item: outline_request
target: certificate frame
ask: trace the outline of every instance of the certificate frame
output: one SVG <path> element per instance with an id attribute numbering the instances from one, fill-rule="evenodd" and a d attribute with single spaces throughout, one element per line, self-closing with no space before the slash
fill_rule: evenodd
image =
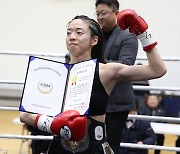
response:
<path id="1" fill-rule="evenodd" d="M 43 58 L 39 57 L 30 56 L 27 69 L 23 91 L 19 108 L 19 111 L 44 114 L 51 116 L 56 116 L 67 110 L 75 110 L 79 111 L 81 115 L 87 115 L 89 112 L 89 106 L 91 95 L 94 78 L 95 71 L 97 59 L 92 59 L 78 63 L 70 64 L 64 63 Z M 84 88 L 83 95 L 77 92 L 81 89 L 79 88 Z M 76 80 L 76 84 L 72 83 Z"/>

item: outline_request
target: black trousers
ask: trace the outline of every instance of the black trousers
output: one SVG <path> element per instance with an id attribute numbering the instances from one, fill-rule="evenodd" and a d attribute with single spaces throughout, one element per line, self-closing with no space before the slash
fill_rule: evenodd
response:
<path id="1" fill-rule="evenodd" d="M 176 147 L 180 147 L 180 137 L 178 137 L 176 141 Z M 180 152 L 176 152 L 176 154 L 180 154 Z"/>
<path id="2" fill-rule="evenodd" d="M 156 134 L 157 138 L 157 140 L 156 145 L 161 146 L 163 146 L 164 142 L 164 138 L 165 138 L 163 134 Z M 160 150 L 155 150 L 155 154 L 160 154 Z"/>
<path id="3" fill-rule="evenodd" d="M 107 135 L 107 140 L 114 152 L 114 154 L 119 154 L 120 152 L 120 144 L 123 130 L 124 126 L 125 126 L 129 111 L 120 111 L 122 112 L 111 113 L 107 113 L 106 121 Z"/>
<path id="4" fill-rule="evenodd" d="M 49 145 L 51 141 L 52 140 L 32 140 L 31 146 L 32 150 L 32 154 L 36 154 L 45 153 L 48 149 Z M 50 136 L 53 134 L 45 132 L 37 129 L 37 128 L 27 125 L 27 129 L 31 132 L 31 135 L 39 135 Z"/>
<path id="5" fill-rule="evenodd" d="M 45 153 L 48 149 L 50 142 L 50 140 L 32 140 L 32 154 L 36 154 Z"/>

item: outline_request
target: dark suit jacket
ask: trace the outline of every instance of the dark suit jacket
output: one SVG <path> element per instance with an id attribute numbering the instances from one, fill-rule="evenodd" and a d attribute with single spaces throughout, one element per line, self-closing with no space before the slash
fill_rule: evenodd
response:
<path id="1" fill-rule="evenodd" d="M 125 64 L 129 65 L 133 65 L 136 59 L 136 57 L 138 49 L 138 42 L 136 37 L 127 30 L 123 31 L 117 26 L 116 26 L 113 31 L 107 42 L 107 44 L 105 50 L 104 56 L 108 63 L 109 62 L 116 62 Z M 109 100 L 107 107 L 107 112 L 112 112 L 127 111 L 135 108 L 134 96 L 131 82 L 127 81 L 128 82 L 119 82 L 112 91 L 110 95 Z"/>
<path id="2" fill-rule="evenodd" d="M 127 143 L 137 143 L 138 141 L 142 141 L 144 145 L 145 144 L 150 145 L 154 145 L 157 139 L 156 135 L 153 130 L 150 124 L 150 122 L 141 120 L 136 120 L 134 124 L 131 128 L 127 129 L 127 128 L 126 124 L 123 131 L 122 140 L 122 142 Z M 124 148 L 120 148 L 120 153 L 118 154 L 148 154 L 148 150 L 146 149 L 142 149 Z"/>

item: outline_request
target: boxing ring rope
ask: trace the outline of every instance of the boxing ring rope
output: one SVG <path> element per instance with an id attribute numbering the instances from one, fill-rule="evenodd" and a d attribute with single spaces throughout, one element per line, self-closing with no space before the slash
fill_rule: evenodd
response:
<path id="1" fill-rule="evenodd" d="M 24 85 L 24 82 L 23 81 L 15 80 L 0 80 L 0 84 L 11 84 Z"/>
<path id="2" fill-rule="evenodd" d="M 9 111 L 19 111 L 19 108 L 17 107 L 10 107 L 0 106 L 0 110 Z"/>
<path id="3" fill-rule="evenodd" d="M 139 144 L 129 143 L 120 143 L 120 146 L 123 147 L 131 148 L 142 149 L 148 149 L 161 150 L 170 151 L 174 151 L 179 152 L 180 150 L 180 148 L 174 147 L 164 146 L 150 145 L 141 144 L 143 145 Z"/>
<path id="4" fill-rule="evenodd" d="M 159 87 L 155 86 L 143 86 L 133 85 L 133 89 L 136 90 L 143 90 L 141 91 L 146 90 L 151 90 L 164 91 L 180 91 L 180 88 L 176 87 L 165 87 L 157 86 Z"/>
<path id="5" fill-rule="evenodd" d="M 179 62 L 180 61 L 180 57 L 162 57 L 163 61 L 168 61 Z M 147 60 L 147 57 L 139 56 L 135 59 L 138 60 Z"/>
<path id="6" fill-rule="evenodd" d="M 64 58 L 65 56 L 65 54 L 55 53 L 46 53 L 34 52 L 20 51 L 0 51 L 0 54 L 3 55 L 9 55 L 24 56 L 40 56 L 51 57 L 55 57 Z"/>
<path id="7" fill-rule="evenodd" d="M 141 144 L 127 143 L 120 143 L 120 146 L 123 147 L 131 148 L 144 149 L 151 149 L 158 150 L 173 151 L 180 152 L 180 148 L 174 147 L 164 146 L 148 145 Z M 35 136 L 31 135 L 20 135 L 4 134 L 0 134 L 0 138 L 13 139 L 20 139 L 24 140 L 25 138 L 25 140 L 29 139 L 34 140 L 52 140 L 53 138 L 53 136 L 45 136 L 39 135 Z"/>
<path id="8" fill-rule="evenodd" d="M 160 122 L 158 121 L 164 122 L 179 123 L 180 123 L 180 118 L 168 117 L 154 116 L 140 115 L 130 115 L 129 113 L 128 118 L 128 119 L 132 119 L 143 120 L 153 121 L 157 121 Z"/>
<path id="9" fill-rule="evenodd" d="M 129 113 L 128 118 L 131 119 L 143 120 L 154 121 L 168 122 L 175 123 L 180 123 L 180 118 L 170 117 L 153 116 L 141 115 L 130 115 Z M 1 105 L 0 110 L 11 111 L 19 111 L 19 108 L 17 107 L 2 107 Z"/>
<path id="10" fill-rule="evenodd" d="M 6 134 L 0 134 L 0 138 L 15 139 L 24 139 L 28 140 L 26 139 L 39 140 L 52 140 L 53 138 L 53 136 L 49 136 L 37 135 L 20 135 Z"/>
<path id="11" fill-rule="evenodd" d="M 64 58 L 65 56 L 65 54 L 55 53 L 43 53 L 37 52 L 21 51 L 0 51 L 0 54 L 3 55 L 10 55 L 25 56 L 44 56 L 53 57 L 57 57 Z M 180 61 L 180 57 L 162 57 L 163 61 Z M 147 60 L 147 58 L 142 56 L 139 56 L 135 59 L 138 60 Z"/>
<path id="12" fill-rule="evenodd" d="M 180 91 L 180 88 L 176 87 L 168 87 L 154 86 L 143 86 L 133 85 L 133 89 L 136 90 L 143 90 L 141 91 L 146 90 L 150 90 L 165 91 Z M 21 81 L 16 80 L 18 81 L 12 80 L 0 80 L 0 84 L 11 84 L 24 85 L 24 83 L 25 82 Z"/>

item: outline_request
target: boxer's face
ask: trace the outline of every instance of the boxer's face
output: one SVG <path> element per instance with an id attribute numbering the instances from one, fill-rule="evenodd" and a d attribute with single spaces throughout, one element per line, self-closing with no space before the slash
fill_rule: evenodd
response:
<path id="1" fill-rule="evenodd" d="M 68 51 L 75 57 L 87 57 L 85 58 L 90 59 L 91 55 L 91 50 L 93 46 L 97 43 L 97 39 L 91 37 L 91 31 L 89 27 L 88 23 L 80 19 L 75 19 L 70 22 L 67 29 L 66 44 Z"/>

